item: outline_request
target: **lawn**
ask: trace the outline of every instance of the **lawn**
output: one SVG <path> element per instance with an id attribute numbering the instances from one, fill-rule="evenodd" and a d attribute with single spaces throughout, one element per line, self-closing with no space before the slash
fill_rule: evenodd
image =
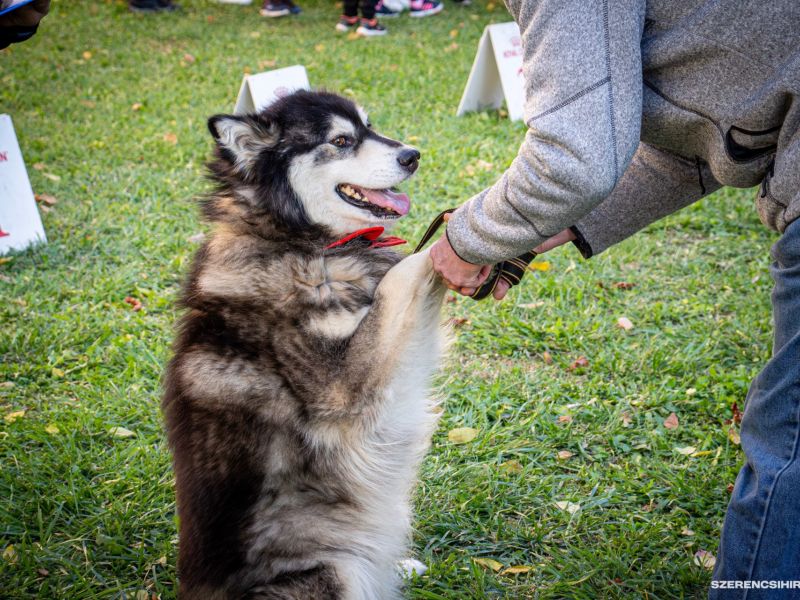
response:
<path id="1" fill-rule="evenodd" d="M 461 202 L 494 181 L 509 163 L 524 135 L 524 126 L 494 113 L 453 116 L 484 25 L 510 19 L 501 3 L 474 0 L 470 8 L 451 3 L 435 18 L 391 20 L 385 39 L 355 40 L 333 34 L 338 9 L 329 2 L 302 0 L 303 16 L 274 21 L 258 18 L 257 9 L 186 0 L 179 15 L 130 15 L 122 1 L 58 1 L 33 40 L 0 53 L 0 111 L 12 114 L 35 191 L 58 201 L 43 216 L 49 244 L 2 260 L 0 276 L 0 597 L 10 599 L 175 598 L 176 527 L 173 479 L 159 412 L 161 372 L 169 355 L 178 286 L 202 231 L 193 200 L 207 188 L 202 169 L 211 145 L 204 121 L 212 114 L 231 110 L 243 73 L 303 63 L 313 83 L 360 99 L 380 131 L 415 144 L 423 154 L 421 172 L 407 188 L 415 204 L 398 234 L 416 240 L 437 211 Z M 571 247 L 552 251 L 503 303 L 456 300 L 445 305 L 456 324 L 456 344 L 438 383 L 445 411 L 422 471 L 416 500 L 415 555 L 431 568 L 408 585 L 411 599 L 667 599 L 703 597 L 711 572 L 694 558 L 699 550 L 715 553 L 728 492 L 743 457 L 729 422 L 734 402 L 742 405 L 749 382 L 770 354 L 768 252 L 773 236 L 757 222 L 750 191 L 724 190 L 588 262 Z M 455 444 L 447 435 L 454 428 L 477 429 L 474 440 Z M 622 316 L 634 325 L 629 331 L 616 326 Z M 137 312 L 125 297 L 142 302 Z"/>

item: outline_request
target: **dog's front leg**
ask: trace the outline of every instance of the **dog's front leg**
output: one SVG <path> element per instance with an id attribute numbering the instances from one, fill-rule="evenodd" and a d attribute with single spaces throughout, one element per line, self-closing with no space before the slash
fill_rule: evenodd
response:
<path id="1" fill-rule="evenodd" d="M 390 269 L 377 287 L 373 305 L 356 330 L 348 345 L 344 371 L 339 380 L 340 384 L 349 388 L 357 397 L 362 390 L 374 389 L 384 383 L 386 378 L 395 374 L 398 363 L 411 344 L 420 342 L 419 336 L 429 334 L 433 328 L 439 326 L 441 305 L 446 288 L 443 282 L 433 270 L 429 252 L 425 251 L 408 257 Z"/>

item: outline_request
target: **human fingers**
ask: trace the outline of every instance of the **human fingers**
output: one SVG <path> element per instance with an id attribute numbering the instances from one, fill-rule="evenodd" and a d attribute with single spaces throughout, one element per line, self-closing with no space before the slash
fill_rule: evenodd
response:
<path id="1" fill-rule="evenodd" d="M 565 230 L 548 239 L 533 250 L 538 254 L 542 254 L 552 249 L 571 241 L 575 240 L 576 236 L 571 229 L 565 229 Z"/>

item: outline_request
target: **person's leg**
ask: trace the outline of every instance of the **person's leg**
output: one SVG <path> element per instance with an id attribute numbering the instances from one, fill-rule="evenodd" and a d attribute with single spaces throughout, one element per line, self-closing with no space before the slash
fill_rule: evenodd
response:
<path id="1" fill-rule="evenodd" d="M 361 0 L 361 14 L 362 18 L 367 20 L 371 20 L 375 18 L 375 12 L 376 8 L 377 0 Z"/>
<path id="2" fill-rule="evenodd" d="M 741 442 L 747 461 L 738 475 L 724 522 L 714 575 L 709 595 L 710 600 L 751 600 L 800 598 L 800 589 L 773 589 L 777 584 L 766 584 L 768 589 L 751 589 L 771 581 L 800 582 L 800 219 L 789 225 L 772 250 L 773 263 L 771 269 L 774 285 L 772 299 L 775 328 L 773 356 L 750 386 L 742 423 Z M 740 585 L 739 589 L 722 589 L 722 582 L 756 582 Z"/>
<path id="3" fill-rule="evenodd" d="M 358 6 L 359 0 L 344 0 L 343 5 L 344 9 L 343 14 L 344 16 L 352 18 L 358 16 Z"/>

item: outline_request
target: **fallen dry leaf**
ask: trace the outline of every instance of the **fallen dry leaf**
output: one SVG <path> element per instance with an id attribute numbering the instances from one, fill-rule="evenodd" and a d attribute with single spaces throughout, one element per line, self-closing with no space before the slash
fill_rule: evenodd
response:
<path id="1" fill-rule="evenodd" d="M 504 566 L 500 562 L 493 559 L 487 558 L 472 558 L 472 561 L 482 567 L 490 569 L 495 572 L 499 571 Z"/>
<path id="2" fill-rule="evenodd" d="M 273 59 L 268 59 L 270 60 L 265 60 L 259 61 L 258 65 L 259 69 L 263 70 L 264 69 L 270 69 L 275 67 L 277 63 L 277 61 Z"/>
<path id="3" fill-rule="evenodd" d="M 537 302 L 522 304 L 517 305 L 518 307 L 528 309 L 536 309 L 541 307 L 545 305 L 545 301 L 537 301 Z"/>
<path id="4" fill-rule="evenodd" d="M 574 453 L 571 452 L 567 450 L 562 450 L 557 453 L 557 455 L 558 459 L 562 460 L 566 460 L 574 456 Z"/>
<path id="5" fill-rule="evenodd" d="M 740 434 L 735 427 L 730 427 L 728 431 L 728 437 L 731 442 L 736 445 L 741 445 L 741 440 Z"/>
<path id="6" fill-rule="evenodd" d="M 457 328 L 466 325 L 470 323 L 469 319 L 462 317 L 452 317 L 449 322 L 453 325 L 452 326 Z"/>
<path id="7" fill-rule="evenodd" d="M 33 164 L 33 168 L 38 171 L 44 170 L 46 167 L 45 163 L 37 162 Z"/>
<path id="8" fill-rule="evenodd" d="M 521 473 L 523 469 L 521 463 L 517 460 L 509 460 L 500 464 L 499 466 L 502 470 L 513 473 Z"/>
<path id="9" fill-rule="evenodd" d="M 446 47 L 445 47 L 444 51 L 447 53 L 453 52 L 459 48 L 459 44 L 455 42 L 453 42 Z"/>
<path id="10" fill-rule="evenodd" d="M 454 39 L 458 36 L 459 32 L 457 29 L 454 29 L 449 32 L 450 39 Z"/>
<path id="11" fill-rule="evenodd" d="M 616 323 L 618 327 L 626 331 L 630 331 L 634 327 L 632 322 L 626 317 L 619 317 Z"/>
<path id="12" fill-rule="evenodd" d="M 57 367 L 53 367 L 52 369 L 51 367 L 51 374 L 52 376 L 60 378 L 65 376 L 65 374 L 64 370 Z"/>
<path id="13" fill-rule="evenodd" d="M 170 132 L 163 134 L 163 140 L 168 143 L 174 145 L 176 145 L 178 141 L 177 135 L 171 132 Z"/>
<path id="14" fill-rule="evenodd" d="M 196 62 L 196 60 L 195 56 L 189 53 L 185 53 L 183 56 L 183 61 L 190 64 Z"/>
<path id="15" fill-rule="evenodd" d="M 673 412 L 664 420 L 663 424 L 666 429 L 671 430 L 677 429 L 679 426 L 679 420 L 676 414 Z"/>
<path id="16" fill-rule="evenodd" d="M 93 56 L 91 52 L 89 51 L 84 51 L 82 54 L 83 59 L 86 60 L 90 60 L 92 57 Z"/>
<path id="17" fill-rule="evenodd" d="M 144 104 L 137 102 L 131 106 L 131 109 L 134 111 L 138 111 L 142 109 Z"/>
<path id="18" fill-rule="evenodd" d="M 314 46 L 314 50 L 319 53 L 323 52 L 325 49 L 325 45 L 321 43 L 318 44 Z"/>
<path id="19" fill-rule="evenodd" d="M 43 176 L 53 181 L 58 182 L 61 180 L 61 177 L 57 175 L 50 173 L 46 172 L 42 174 L 44 175 Z"/>
<path id="20" fill-rule="evenodd" d="M 622 422 L 623 426 L 629 426 L 632 422 L 632 418 L 629 413 L 625 412 L 622 415 Z"/>
<path id="21" fill-rule="evenodd" d="M 12 564 L 16 563 L 18 559 L 17 553 L 13 545 L 8 545 L 4 550 L 2 554 L 4 560 Z"/>
<path id="22" fill-rule="evenodd" d="M 560 423 L 569 423 L 573 421 L 573 417 L 570 415 L 562 415 L 558 417 L 557 421 Z"/>
<path id="23" fill-rule="evenodd" d="M 726 487 L 726 491 L 730 494 L 733 492 L 735 487 L 733 483 L 728 483 Z"/>
<path id="24" fill-rule="evenodd" d="M 53 424 L 49 424 L 44 428 L 46 432 L 52 435 L 58 434 L 60 432 L 59 428 L 55 425 Z"/>
<path id="25" fill-rule="evenodd" d="M 119 427 L 113 427 L 109 429 L 109 433 L 115 437 L 126 438 L 134 437 L 136 434 L 132 431 L 126 428 L 117 426 Z"/>
<path id="26" fill-rule="evenodd" d="M 574 514 L 580 510 L 580 506 L 579 504 L 567 501 L 560 501 L 555 503 L 556 507 L 569 513 L 570 514 Z"/>
<path id="27" fill-rule="evenodd" d="M 715 556 L 711 553 L 707 551 L 703 550 L 698 550 L 694 556 L 694 564 L 711 571 L 714 567 L 716 562 Z"/>
<path id="28" fill-rule="evenodd" d="M 455 444 L 460 444 L 467 443 L 473 440 L 477 437 L 479 431 L 476 428 L 464 427 L 462 428 L 456 428 L 449 431 L 448 436 L 449 441 Z"/>
<path id="29" fill-rule="evenodd" d="M 539 261 L 531 263 L 527 268 L 532 271 L 548 271 L 551 266 L 550 262 L 546 261 Z"/>
<path id="30" fill-rule="evenodd" d="M 737 402 L 734 402 L 732 406 L 732 422 L 735 424 L 740 424 L 742 421 L 743 414 L 740 410 Z"/>
<path id="31" fill-rule="evenodd" d="M 617 289 L 627 290 L 632 289 L 636 285 L 635 283 L 623 282 L 617 282 L 613 284 L 613 287 Z"/>
<path id="32" fill-rule="evenodd" d="M 135 312 L 141 310 L 143 305 L 139 300 L 135 298 L 130 296 L 125 296 L 124 302 L 131 305 L 133 311 Z"/>
<path id="33" fill-rule="evenodd" d="M 697 451 L 691 454 L 691 457 L 696 458 L 707 456 L 713 454 L 713 451 L 709 450 L 705 450 L 703 451 Z"/>
<path id="34" fill-rule="evenodd" d="M 14 411 L 7 414 L 4 417 L 5 422 L 12 423 L 21 418 L 25 416 L 27 410 L 23 409 L 23 410 Z"/>
<path id="35" fill-rule="evenodd" d="M 693 536 L 695 532 L 694 531 L 686 527 L 682 529 L 681 534 L 681 535 L 688 536 Z"/>
<path id="36" fill-rule="evenodd" d="M 45 577 L 49 576 L 50 573 L 49 570 L 48 570 L 44 568 L 39 568 L 38 567 L 37 572 L 40 576 Z"/>
<path id="37" fill-rule="evenodd" d="M 676 447 L 674 450 L 680 454 L 685 455 L 690 455 L 696 452 L 697 451 L 696 447 L 692 446 L 687 446 L 683 447 Z"/>
<path id="38" fill-rule="evenodd" d="M 570 366 L 568 370 L 573 371 L 580 368 L 585 368 L 589 366 L 589 360 L 585 357 L 581 356 L 574 361 Z"/>
<path id="39" fill-rule="evenodd" d="M 41 194 L 35 194 L 34 197 L 37 202 L 42 203 L 46 205 L 51 206 L 55 205 L 59 201 L 55 197 L 49 194 L 43 193 Z"/>
<path id="40" fill-rule="evenodd" d="M 529 572 L 533 570 L 533 566 L 523 566 L 512 566 L 507 568 L 500 573 L 502 575 L 511 575 L 524 574 Z"/>
<path id="41" fill-rule="evenodd" d="M 545 363 L 549 365 L 553 363 L 553 359 L 551 355 L 548 351 L 544 351 L 542 355 L 542 358 Z"/>

